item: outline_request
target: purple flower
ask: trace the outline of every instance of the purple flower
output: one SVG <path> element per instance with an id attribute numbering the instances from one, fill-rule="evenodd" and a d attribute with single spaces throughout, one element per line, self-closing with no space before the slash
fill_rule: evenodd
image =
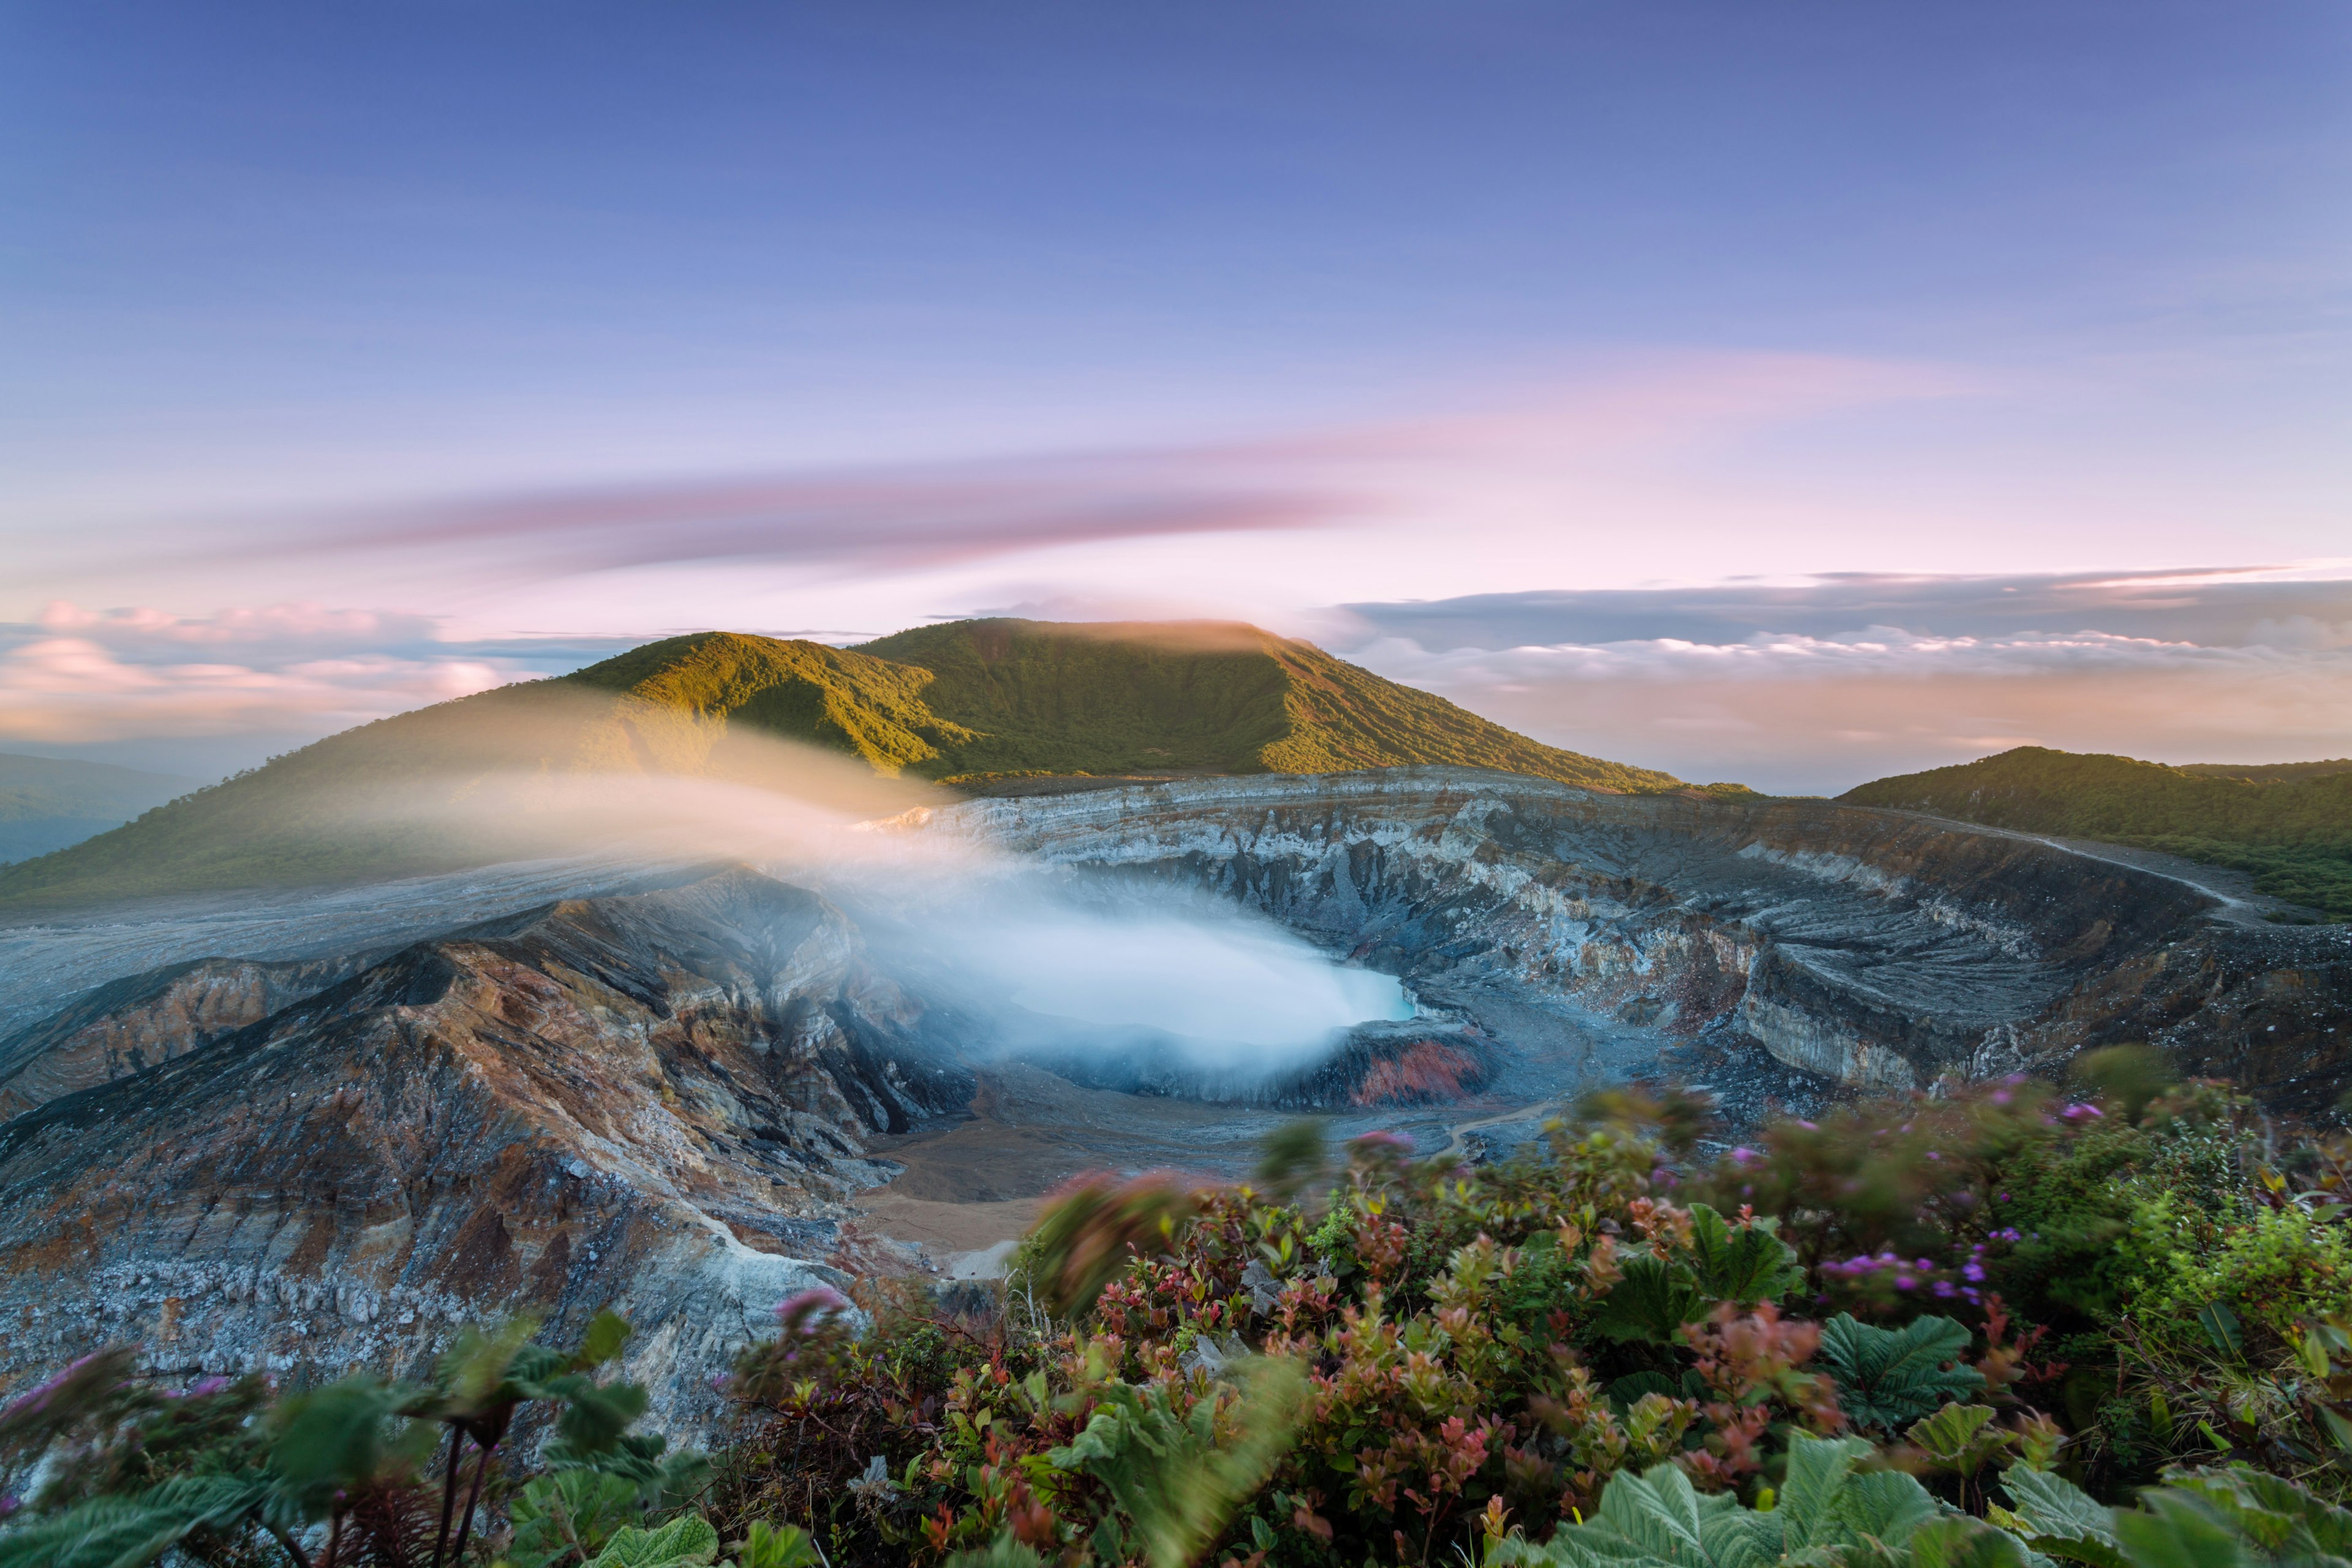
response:
<path id="1" fill-rule="evenodd" d="M 776 1316 L 788 1330 L 806 1333 L 816 1332 L 820 1316 L 850 1310 L 850 1304 L 839 1292 L 826 1286 L 817 1286 L 799 1292 L 780 1303 L 775 1310 Z"/>
<path id="2" fill-rule="evenodd" d="M 2004 1106 L 2011 1103 L 2014 1098 L 2012 1092 L 2006 1087 L 1993 1091 L 1990 1098 L 1992 1103 Z"/>
<path id="3" fill-rule="evenodd" d="M 725 1394 L 729 1380 L 726 1373 L 713 1373 L 707 1381 L 713 1392 Z"/>
<path id="4" fill-rule="evenodd" d="M 1817 1124 L 1811 1121 L 1799 1120 L 1796 1125 L 1804 1130 L 1810 1131 L 1819 1130 Z"/>
<path id="5" fill-rule="evenodd" d="M 2077 1124 L 2091 1120 L 2102 1118 L 2103 1112 L 2095 1106 L 2080 1102 L 2068 1104 L 2062 1114 L 2067 1121 Z"/>
<path id="6" fill-rule="evenodd" d="M 1913 1289 L 1916 1282 L 1910 1275 L 1904 1274 L 1896 1276 L 1894 1283 L 1898 1289 L 1906 1290 Z"/>
<path id="7" fill-rule="evenodd" d="M 1962 1273 L 1964 1278 L 1972 1283 L 1982 1283 L 1986 1278 L 1986 1272 L 1982 1265 L 1979 1262 L 1971 1260 L 1963 1267 Z"/>
<path id="8" fill-rule="evenodd" d="M 21 1498 L 13 1494 L 0 1495 L 0 1519 L 5 1519 L 16 1512 L 23 1505 Z"/>
<path id="9" fill-rule="evenodd" d="M 223 1392 L 229 1386 L 229 1380 L 224 1376 L 211 1375 L 199 1380 L 187 1390 L 188 1397 L 205 1397 Z"/>
<path id="10" fill-rule="evenodd" d="M 1744 1165 L 1757 1157 L 1757 1152 L 1746 1146 L 1738 1146 L 1730 1152 L 1729 1158 L 1737 1164 Z"/>
<path id="11" fill-rule="evenodd" d="M 20 1396 L 0 1411 L 0 1420 L 35 1414 L 46 1409 L 49 1402 L 79 1372 L 97 1358 L 95 1354 L 78 1358 L 53 1377 Z"/>
<path id="12" fill-rule="evenodd" d="M 1941 1299 L 1950 1299 L 1957 1293 L 1954 1287 L 1948 1280 L 1937 1280 L 1933 1287 L 1933 1294 Z"/>

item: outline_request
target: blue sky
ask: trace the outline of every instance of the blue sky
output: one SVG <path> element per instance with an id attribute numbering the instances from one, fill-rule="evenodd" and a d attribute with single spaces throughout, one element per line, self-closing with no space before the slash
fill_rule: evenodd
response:
<path id="1" fill-rule="evenodd" d="M 2082 670 L 2020 663 L 1972 721 L 1900 732 L 1882 715 L 1918 705 L 1777 681 L 1772 735 L 1724 729 L 1745 703 L 1696 694 L 1680 731 L 1614 717 L 1628 675 L 1494 673 L 1474 616 L 1366 615 L 1403 600 L 1682 588 L 1853 572 L 1943 579 L 2218 567 L 2334 580 L 2352 568 L 2352 11 L 2340 4 L 2212 5 L 21 5 L 0 19 L 0 744 L 161 759 L 174 745 L 226 758 L 631 638 L 714 623 L 846 638 L 976 610 L 1244 615 L 1317 637 L 1569 744 L 1799 787 L 1831 730 L 1860 735 L 1835 770 L 1946 760 L 1990 736 L 2232 755 L 2352 741 L 2352 720 L 2225 724 L 2238 688 L 2179 688 L 2174 654 L 2114 655 L 2198 722 L 2118 731 L 2083 721 Z M 2141 643 L 2282 650 L 2325 708 L 2341 699 L 2352 613 L 2287 634 L 2129 627 Z M 1934 681 L 1954 626 L 1920 625 L 1893 675 Z M 1822 626 L 1771 599 L 1719 643 Z M 1612 647 L 1684 638 L 1665 600 L 1655 628 L 1612 625 Z M 2042 637 L 2109 631 L 2075 595 Z"/>

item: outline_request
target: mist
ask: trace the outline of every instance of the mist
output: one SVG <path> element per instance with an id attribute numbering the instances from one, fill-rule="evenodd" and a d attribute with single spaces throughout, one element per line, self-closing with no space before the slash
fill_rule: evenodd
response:
<path id="1" fill-rule="evenodd" d="M 970 1052 L 1144 1052 L 1194 1071 L 1244 1081 L 1312 1065 L 1356 1023 L 1412 1016 L 1412 1007 L 1395 978 L 1345 966 L 1266 917 L 1182 889 L 1138 881 L 1104 882 L 1021 855 L 940 816 L 960 797 L 916 780 L 883 776 L 856 758 L 714 720 L 672 726 L 661 747 L 605 745 L 609 701 L 580 698 L 586 738 L 551 756 L 549 726 L 488 727 L 469 736 L 462 765 L 414 770 L 394 787 L 373 784 L 306 829 L 312 847 L 332 858 L 339 833 L 356 842 L 432 840 L 472 848 L 480 866 L 575 860 L 607 876 L 615 866 L 682 876 L 715 864 L 742 864 L 825 896 L 852 918 L 877 970 L 972 1022 Z"/>

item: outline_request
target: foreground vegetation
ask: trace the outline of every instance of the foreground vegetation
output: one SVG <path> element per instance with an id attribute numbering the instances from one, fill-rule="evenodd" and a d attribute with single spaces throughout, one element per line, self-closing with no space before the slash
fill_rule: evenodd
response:
<path id="1" fill-rule="evenodd" d="M 2247 768 L 2176 768 L 2119 756 L 2079 754 L 2022 746 L 1974 763 L 1874 781 L 1838 797 L 1848 803 L 1919 810 L 1989 826 L 2149 847 L 2251 873 L 2257 890 L 2345 920 L 2352 920 L 2352 762 Z"/>
<path id="2" fill-rule="evenodd" d="M 1706 1107 L 1685 1097 L 1608 1099 L 1516 1161 L 1476 1166 L 1410 1159 L 1400 1140 L 1373 1134 L 1328 1161 L 1311 1125 L 1285 1133 L 1251 1185 L 1197 1191 L 1161 1177 L 1079 1182 L 1051 1205 L 1000 1292 L 964 1299 L 877 1281 L 854 1303 L 820 1289 L 781 1304 L 777 1337 L 745 1350 L 728 1387 L 740 1414 L 728 1442 L 707 1460 L 633 1431 L 643 1391 L 602 1376 L 627 1331 L 601 1319 L 574 1353 L 526 1343 L 529 1324 L 461 1341 L 428 1385 L 398 1388 L 363 1376 L 299 1394 L 248 1378 L 164 1392 L 134 1376 L 123 1353 L 90 1359 L 0 1411 L 0 1467 L 39 1482 L 0 1530 L 0 1568 L 137 1568 L 166 1552 L 224 1568 L 433 1568 L 467 1560 L 530 1568 L 901 1564 L 1620 1564 L 2163 1568 L 2352 1562 L 2352 1140 L 2282 1137 L 2221 1086 L 2163 1084 L 2149 1058 L 2126 1051 L 2095 1057 L 2070 1095 L 2019 1080 L 1777 1125 L 1755 1145 L 1699 1157 Z"/>

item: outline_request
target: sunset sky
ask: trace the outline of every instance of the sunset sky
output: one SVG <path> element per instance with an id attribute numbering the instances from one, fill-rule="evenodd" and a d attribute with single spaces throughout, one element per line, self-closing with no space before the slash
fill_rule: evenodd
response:
<path id="1" fill-rule="evenodd" d="M 100 3 L 0 9 L 0 749 L 215 773 L 379 715 L 713 626 L 850 642 L 942 616 L 1223 616 L 1287 630 L 1559 744 L 1706 779 L 1814 793 L 2028 742 L 2182 761 L 2281 761 L 2352 753 L 2352 9 L 2336 0 L 2226 4 L 1185 4 L 205 6 Z"/>

